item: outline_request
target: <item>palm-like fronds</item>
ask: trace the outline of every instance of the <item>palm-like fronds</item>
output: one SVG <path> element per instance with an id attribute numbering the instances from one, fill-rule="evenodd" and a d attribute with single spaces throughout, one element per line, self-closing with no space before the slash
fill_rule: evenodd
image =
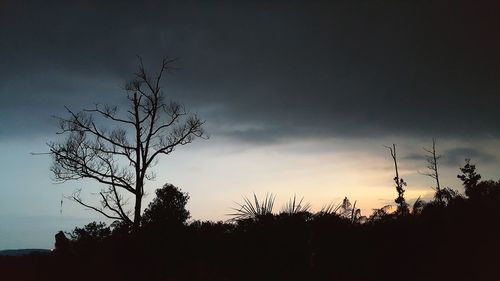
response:
<path id="1" fill-rule="evenodd" d="M 354 205 L 352 205 L 347 197 L 345 197 L 342 202 L 343 203 L 337 204 L 333 203 L 333 202 L 327 205 L 323 206 L 321 210 L 314 215 L 317 217 L 325 217 L 334 216 L 340 218 L 347 219 L 354 223 L 360 222 L 361 217 L 362 218 L 360 209 L 356 208 L 357 201 L 354 202 Z"/>
<path id="2" fill-rule="evenodd" d="M 342 204 L 336 204 L 333 202 L 332 202 L 327 205 L 324 205 L 321 209 L 317 214 L 322 215 L 330 215 L 337 214 L 338 210 L 342 207 Z"/>
<path id="3" fill-rule="evenodd" d="M 273 207 L 274 207 L 275 195 L 271 194 L 266 194 L 266 195 L 263 201 L 259 201 L 256 195 L 254 194 L 253 202 L 249 199 L 247 197 L 243 197 L 244 202 L 242 204 L 235 202 L 238 206 L 237 208 L 231 208 L 236 212 L 228 215 L 234 217 L 229 220 L 231 221 L 238 221 L 248 219 L 253 219 L 255 220 L 262 216 L 272 215 Z"/>
<path id="4" fill-rule="evenodd" d="M 426 203 L 419 197 L 418 198 L 414 203 L 412 209 L 412 213 L 416 215 L 421 213 L 424 208 L 424 207 Z"/>
<path id="5" fill-rule="evenodd" d="M 283 207 L 280 213 L 283 214 L 291 215 L 309 212 L 311 205 L 310 203 L 306 203 L 302 204 L 303 200 L 303 198 L 299 199 L 298 201 L 295 194 L 294 197 L 289 200 Z"/>
<path id="6" fill-rule="evenodd" d="M 320 215 L 335 215 L 343 217 L 348 217 L 352 215 L 351 213 L 353 209 L 351 204 L 347 197 L 345 197 L 342 202 L 343 203 L 337 204 L 333 203 L 333 202 L 327 205 L 323 206 L 321 210 L 316 214 Z"/>

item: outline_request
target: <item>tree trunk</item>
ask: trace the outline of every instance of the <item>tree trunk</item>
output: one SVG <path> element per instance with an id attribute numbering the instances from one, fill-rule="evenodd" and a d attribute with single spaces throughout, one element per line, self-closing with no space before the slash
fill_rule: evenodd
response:
<path id="1" fill-rule="evenodd" d="M 140 228 L 141 218 L 141 209 L 142 197 L 142 193 L 140 189 L 136 194 L 135 202 L 134 215 L 133 230 L 136 231 Z"/>

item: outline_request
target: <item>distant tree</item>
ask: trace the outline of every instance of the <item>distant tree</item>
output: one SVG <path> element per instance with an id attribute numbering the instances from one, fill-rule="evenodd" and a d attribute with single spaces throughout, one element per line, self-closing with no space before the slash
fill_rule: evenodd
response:
<path id="1" fill-rule="evenodd" d="M 53 160 L 52 171 L 56 180 L 64 182 L 69 180 L 90 179 L 96 181 L 104 186 L 98 194 L 101 202 L 100 206 L 85 203 L 80 196 L 79 189 L 70 198 L 86 207 L 98 212 L 108 218 L 118 220 L 137 229 L 141 221 L 141 207 L 146 181 L 154 178 L 151 168 L 157 163 L 160 155 L 167 155 L 173 152 L 177 147 L 191 143 L 196 138 L 204 138 L 203 123 L 195 114 L 189 114 L 180 104 L 166 101 L 160 84 L 167 71 L 171 69 L 172 59 L 163 59 L 159 72 L 152 76 L 145 70 L 141 59 L 139 57 L 139 67 L 134 79 L 126 85 L 128 108 L 124 114 L 119 114 L 117 107 L 97 104 L 92 108 L 76 112 L 67 108 L 69 118 L 60 118 L 60 134 L 66 135 L 65 141 L 48 143 Z M 122 192 L 134 197 L 133 211 L 126 208 L 127 199 Z M 99 125 L 110 125 L 109 129 Z"/>
<path id="2" fill-rule="evenodd" d="M 390 205 L 386 205 L 381 208 L 377 209 L 373 209 L 373 212 L 368 219 L 368 221 L 373 222 L 382 221 L 380 220 L 385 220 L 391 217 L 391 213 L 390 212 L 393 206 Z"/>
<path id="3" fill-rule="evenodd" d="M 156 198 L 152 201 L 144 212 L 143 217 L 143 224 L 148 225 L 183 225 L 190 217 L 190 212 L 185 208 L 190 196 L 183 192 L 178 188 L 171 184 L 165 184 L 162 188 L 155 190 Z"/>
<path id="4" fill-rule="evenodd" d="M 432 148 L 425 148 L 424 146 L 423 150 L 427 153 L 426 158 L 426 160 L 428 164 L 427 166 L 428 172 L 420 172 L 421 174 L 429 177 L 435 180 L 436 182 L 436 186 L 437 187 L 433 188 L 436 192 L 436 199 L 439 203 L 443 203 L 443 199 L 441 195 L 443 195 L 443 192 L 441 192 L 441 188 L 439 179 L 438 160 L 443 156 L 436 153 L 436 142 L 434 138 L 432 140 Z"/>
<path id="5" fill-rule="evenodd" d="M 68 254 L 71 248 L 69 239 L 67 238 L 63 231 L 59 231 L 55 236 L 55 247 L 54 252 L 64 254 Z"/>
<path id="6" fill-rule="evenodd" d="M 99 223 L 95 221 L 81 227 L 75 227 L 73 231 L 67 233 L 69 238 L 71 251 L 76 254 L 82 256 L 90 256 L 96 253 L 96 252 L 104 249 L 104 242 L 109 240 L 107 239 L 111 237 L 111 228 L 103 222 L 99 222 Z"/>
<path id="7" fill-rule="evenodd" d="M 458 191 L 448 187 L 444 187 L 446 188 L 442 188 L 438 191 L 436 191 L 435 197 L 437 202 L 442 205 L 443 204 L 445 205 L 450 203 L 453 200 L 460 198 L 462 198 L 462 196 Z"/>
<path id="8" fill-rule="evenodd" d="M 481 178 L 480 174 L 476 173 L 476 166 L 470 163 L 470 159 L 465 159 L 465 165 L 461 168 L 460 169 L 462 173 L 462 174 L 456 176 L 462 181 L 464 187 L 466 196 L 470 198 L 475 196 L 478 192 L 478 184 Z"/>
<path id="9" fill-rule="evenodd" d="M 94 221 L 80 228 L 76 227 L 70 234 L 69 232 L 69 237 L 74 241 L 92 241 L 99 242 L 105 239 L 111 235 L 111 231 L 110 227 L 103 222 L 98 223 Z"/>
<path id="10" fill-rule="evenodd" d="M 391 148 L 391 146 L 385 146 L 389 151 L 394 163 L 395 173 L 394 181 L 395 183 L 396 190 L 399 196 L 395 199 L 395 203 L 396 201 L 398 207 L 396 212 L 400 215 L 405 215 L 409 213 L 408 205 L 405 200 L 404 195 L 405 190 L 404 188 L 407 184 L 399 175 L 397 159 L 396 145 L 394 143 Z"/>
<path id="11" fill-rule="evenodd" d="M 477 186 L 477 190 L 478 196 L 486 197 L 490 200 L 494 200 L 493 201 L 500 199 L 500 179 L 499 181 L 489 180 L 484 180 L 486 181 L 481 181 Z"/>

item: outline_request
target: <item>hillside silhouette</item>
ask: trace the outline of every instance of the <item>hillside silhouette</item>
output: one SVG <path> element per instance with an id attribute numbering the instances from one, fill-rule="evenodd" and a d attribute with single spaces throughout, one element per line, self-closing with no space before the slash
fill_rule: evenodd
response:
<path id="1" fill-rule="evenodd" d="M 232 219 L 226 222 L 198 221 L 188 222 L 189 212 L 185 207 L 190 196 L 169 183 L 156 191 L 156 197 L 144 212 L 140 229 L 136 230 L 120 221 L 110 225 L 94 222 L 67 233 L 60 232 L 55 235 L 55 250 L 49 254 L 36 254 L 20 257 L 0 257 L 0 271 L 3 277 L 15 277 L 20 280 L 258 280 L 495 280 L 498 273 L 500 242 L 499 238 L 500 208 L 500 181 L 483 180 L 468 159 L 458 176 L 464 184 L 465 196 L 450 188 L 440 188 L 430 202 L 416 201 L 407 212 L 398 212 L 386 206 L 376 210 L 366 218 L 347 197 L 339 205 L 331 204 L 316 213 L 310 212 L 310 206 L 301 199 L 293 198 L 278 212 L 274 212 L 274 195 L 268 195 L 263 199 L 255 198 L 246 199 L 234 209 Z"/>

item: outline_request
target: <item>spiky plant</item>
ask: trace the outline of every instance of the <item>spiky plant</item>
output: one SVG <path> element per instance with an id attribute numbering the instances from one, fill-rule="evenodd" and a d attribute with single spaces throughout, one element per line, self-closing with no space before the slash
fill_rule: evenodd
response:
<path id="1" fill-rule="evenodd" d="M 419 196 L 417 200 L 414 203 L 412 209 L 412 214 L 417 215 L 421 214 L 426 204 Z"/>
<path id="2" fill-rule="evenodd" d="M 234 202 L 239 206 L 236 208 L 231 208 L 236 212 L 229 215 L 233 217 L 228 221 L 235 221 L 235 222 L 249 219 L 256 220 L 263 217 L 271 215 L 274 207 L 275 195 L 271 194 L 266 194 L 264 200 L 260 201 L 254 193 L 253 198 L 253 202 L 248 198 L 244 196 L 243 198 L 244 202 L 240 204 L 241 203 Z"/>
<path id="3" fill-rule="evenodd" d="M 353 208 L 348 198 L 346 197 L 345 197 L 342 202 L 343 203 L 337 204 L 333 203 L 333 202 L 327 205 L 323 206 L 321 210 L 316 214 L 320 215 L 336 215 L 342 217 L 348 217 L 352 215 Z"/>
<path id="4" fill-rule="evenodd" d="M 342 204 L 337 204 L 333 202 L 323 206 L 319 212 L 318 211 L 317 215 L 332 215 L 337 214 L 338 210 L 342 207 Z"/>
<path id="5" fill-rule="evenodd" d="M 360 209 L 356 208 L 356 200 L 353 206 L 346 196 L 340 204 L 331 203 L 322 207 L 320 211 L 315 214 L 315 218 L 328 217 L 332 217 L 332 216 L 344 219 L 347 219 L 353 223 L 358 223 L 362 217 Z"/>
<path id="6" fill-rule="evenodd" d="M 305 213 L 307 213 L 310 211 L 311 205 L 310 203 L 306 203 L 302 204 L 303 200 L 303 198 L 299 199 L 298 201 L 295 194 L 283 207 L 280 213 L 280 214 L 293 215 Z"/>

